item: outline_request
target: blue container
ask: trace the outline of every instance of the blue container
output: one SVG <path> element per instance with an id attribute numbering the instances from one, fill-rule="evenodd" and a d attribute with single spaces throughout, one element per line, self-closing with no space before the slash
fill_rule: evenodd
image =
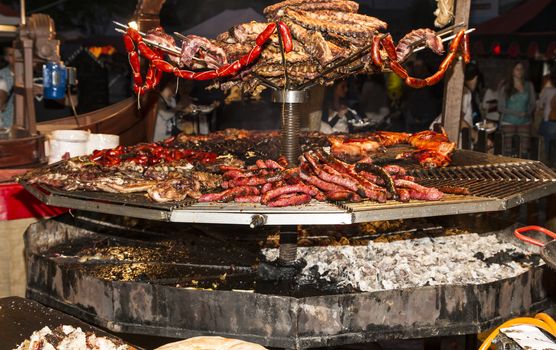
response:
<path id="1" fill-rule="evenodd" d="M 43 67 L 43 97 L 46 99 L 60 99 L 64 97 L 66 93 L 67 75 L 67 71 L 65 67 L 62 62 L 47 62 Z"/>

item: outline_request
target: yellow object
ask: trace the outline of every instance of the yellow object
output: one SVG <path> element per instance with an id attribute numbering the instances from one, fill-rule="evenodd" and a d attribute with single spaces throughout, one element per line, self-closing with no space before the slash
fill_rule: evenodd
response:
<path id="1" fill-rule="evenodd" d="M 403 82 L 401 78 L 395 74 L 391 73 L 385 75 L 386 83 L 387 94 L 391 101 L 397 101 L 402 97 L 403 91 Z"/>
<path id="2" fill-rule="evenodd" d="M 521 317 L 510 320 L 497 327 L 485 340 L 480 347 L 479 350 L 487 350 L 502 328 L 506 328 L 512 326 L 522 324 L 531 325 L 542 329 L 546 331 L 552 335 L 552 336 L 556 337 L 556 323 L 550 316 L 545 313 L 538 313 L 534 318 L 528 317 Z"/>

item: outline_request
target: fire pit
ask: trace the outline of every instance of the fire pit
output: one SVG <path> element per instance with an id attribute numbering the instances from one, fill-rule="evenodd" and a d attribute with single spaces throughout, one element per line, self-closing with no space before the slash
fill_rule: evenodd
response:
<path id="1" fill-rule="evenodd" d="M 400 339 L 476 333 L 515 315 L 538 311 L 549 305 L 548 292 L 554 279 L 535 254 L 512 238 L 512 225 L 474 235 L 463 227 L 453 230 L 434 223 L 420 227 L 407 238 L 407 230 L 345 238 L 359 244 L 339 247 L 302 247 L 299 254 L 308 261 L 293 289 L 269 291 L 260 281 L 255 267 L 261 258 L 259 244 L 271 231 L 247 231 L 238 226 L 219 227 L 191 226 L 116 217 L 99 217 L 79 213 L 74 217 L 68 215 L 38 223 L 30 227 L 25 236 L 28 267 L 28 296 L 41 302 L 113 331 L 175 337 L 211 334 L 236 337 L 274 347 L 301 348 L 349 344 L 388 339 Z M 360 275 L 342 279 L 341 268 L 342 256 L 360 256 Z M 395 280 L 395 271 L 381 271 L 380 259 L 393 258 L 393 267 L 405 272 L 408 278 Z M 439 265 L 432 277 L 419 270 L 418 265 Z M 461 252 L 460 246 L 474 241 L 479 251 Z M 463 265 L 476 270 L 463 280 L 456 274 L 465 271 Z M 324 257 L 328 258 L 327 271 L 316 261 Z M 461 271 L 441 270 L 442 266 L 450 267 L 459 266 Z M 426 262 L 427 257 L 447 263 Z M 276 253 L 269 248 L 265 253 L 270 257 Z M 362 262 L 374 258 L 375 264 Z M 317 243 L 318 238 L 304 237 Z M 434 249 L 436 255 L 427 254 Z"/>

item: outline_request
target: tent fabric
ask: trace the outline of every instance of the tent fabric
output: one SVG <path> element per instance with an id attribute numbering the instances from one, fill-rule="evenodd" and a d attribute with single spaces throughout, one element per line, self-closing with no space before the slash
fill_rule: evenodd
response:
<path id="1" fill-rule="evenodd" d="M 228 30 L 239 23 L 247 23 L 253 21 L 266 22 L 266 18 L 251 8 L 244 8 L 246 9 L 226 10 L 215 16 L 193 27 L 186 30 L 181 34 L 193 34 L 209 38 L 216 38 L 217 35 Z"/>
<path id="2" fill-rule="evenodd" d="M 19 12 L 14 9 L 4 4 L 0 3 L 0 15 L 2 15 L 8 17 L 15 17 L 19 18 Z"/>
<path id="3" fill-rule="evenodd" d="M 507 34 L 516 32 L 530 21 L 534 20 L 537 16 L 551 4 L 553 0 L 528 0 L 519 5 L 500 16 L 494 18 L 480 25 L 475 32 L 476 35 L 487 34 Z"/>
<path id="4" fill-rule="evenodd" d="M 18 17 L 18 12 L 6 5 L 0 3 L 0 25 L 18 25 L 20 20 L 19 15 Z M 11 32 L 3 32 L 5 33 L 0 32 L 0 37 L 7 37 L 11 38 L 15 36 L 15 34 Z"/>
<path id="5" fill-rule="evenodd" d="M 478 26 L 477 30 L 471 35 L 471 46 L 474 55 L 489 55 L 517 57 L 529 57 L 534 58 L 542 56 L 549 59 L 556 57 L 554 47 L 556 43 L 556 32 L 551 20 L 547 20 L 556 9 L 556 0 L 528 0 L 499 16 Z"/>

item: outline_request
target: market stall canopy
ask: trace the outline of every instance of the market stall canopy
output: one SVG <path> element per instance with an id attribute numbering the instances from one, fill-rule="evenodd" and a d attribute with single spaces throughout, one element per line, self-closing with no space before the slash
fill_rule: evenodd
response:
<path id="1" fill-rule="evenodd" d="M 500 16 L 481 24 L 471 36 L 473 54 L 479 55 L 492 55 L 497 56 L 504 55 L 512 57 L 526 56 L 538 59 L 551 59 L 556 58 L 556 28 L 553 21 L 556 16 L 556 1 L 550 0 L 530 0 L 524 2 Z"/>
<path id="2" fill-rule="evenodd" d="M 246 23 L 252 21 L 266 22 L 266 18 L 251 8 L 244 8 L 246 9 L 226 10 L 213 17 L 212 17 L 201 23 L 183 32 L 183 34 L 193 34 L 209 38 L 215 38 L 219 34 L 226 31 L 239 23 Z"/>

